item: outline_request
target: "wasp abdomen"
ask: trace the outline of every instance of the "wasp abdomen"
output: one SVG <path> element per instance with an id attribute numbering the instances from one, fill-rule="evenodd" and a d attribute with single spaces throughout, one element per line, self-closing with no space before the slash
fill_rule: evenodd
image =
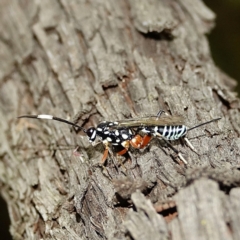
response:
<path id="1" fill-rule="evenodd" d="M 157 126 L 149 127 L 145 127 L 140 131 L 147 133 L 152 134 L 155 136 L 160 136 L 167 140 L 176 140 L 186 135 L 187 131 L 187 127 L 184 125 L 178 125 L 176 126 Z"/>

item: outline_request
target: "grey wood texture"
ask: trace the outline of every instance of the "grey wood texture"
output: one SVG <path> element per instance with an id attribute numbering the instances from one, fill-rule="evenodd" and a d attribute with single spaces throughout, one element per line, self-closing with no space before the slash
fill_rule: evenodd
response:
<path id="1" fill-rule="evenodd" d="M 7 203 L 11 221 L 10 232 L 14 239 L 180 239 L 240 239 L 240 176 L 239 172 L 240 154 L 240 137 L 239 100 L 233 90 L 236 83 L 217 68 L 212 59 L 206 35 L 214 25 L 215 14 L 199 0 L 126 0 L 122 1 L 110 0 L 89 1 L 77 0 L 54 0 L 28 1 L 0 0 L 0 157 L 0 180 L 1 194 Z M 179 141 L 173 144 L 188 161 L 188 166 L 184 165 L 167 146 L 163 146 L 160 140 L 153 140 L 145 150 L 131 150 L 128 158 L 121 157 L 124 166 L 115 166 L 117 160 L 115 154 L 110 154 L 104 169 L 98 166 L 103 152 L 103 145 L 91 146 L 85 135 L 61 123 L 28 119 L 16 120 L 17 116 L 24 114 L 50 114 L 74 121 L 85 127 L 95 126 L 101 121 L 154 115 L 161 109 L 167 113 L 184 115 L 187 126 L 191 127 L 199 123 L 221 116 L 221 120 L 189 132 L 188 137 L 197 152 L 195 152 Z M 72 151 L 79 145 L 77 152 Z"/>

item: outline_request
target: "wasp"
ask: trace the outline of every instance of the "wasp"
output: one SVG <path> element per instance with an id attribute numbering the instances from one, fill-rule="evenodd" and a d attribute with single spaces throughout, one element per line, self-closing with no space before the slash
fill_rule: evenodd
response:
<path id="1" fill-rule="evenodd" d="M 96 128 L 92 127 L 86 129 L 74 123 L 67 120 L 49 115 L 24 115 L 17 118 L 49 119 L 57 121 L 62 122 L 75 127 L 84 132 L 88 137 L 89 142 L 92 143 L 98 138 L 105 146 L 105 150 L 102 157 L 101 162 L 103 165 L 106 160 L 108 156 L 110 144 L 114 149 L 118 155 L 124 155 L 128 150 L 131 145 L 134 148 L 141 149 L 148 145 L 152 138 L 155 137 L 163 139 L 178 155 L 181 160 L 186 164 L 188 163 L 179 152 L 177 149 L 175 149 L 169 141 L 177 140 L 181 138 L 185 139 L 190 148 L 194 150 L 194 148 L 185 136 L 186 136 L 187 132 L 199 127 L 221 119 L 222 118 L 217 118 L 200 124 L 190 128 L 184 125 L 184 118 L 181 116 L 161 116 L 164 111 L 160 110 L 156 116 L 137 118 L 127 119 L 113 122 L 109 121 L 104 121 L 99 123 Z"/>

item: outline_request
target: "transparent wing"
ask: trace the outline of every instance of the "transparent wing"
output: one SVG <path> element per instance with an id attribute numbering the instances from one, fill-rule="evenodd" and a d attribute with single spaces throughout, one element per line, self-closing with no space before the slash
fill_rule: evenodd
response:
<path id="1" fill-rule="evenodd" d="M 114 127 L 119 128 L 123 127 L 127 127 L 134 128 L 144 126 L 164 126 L 169 125 L 173 126 L 180 125 L 184 124 L 184 118 L 181 116 L 175 115 L 177 116 L 163 116 L 159 117 L 153 116 L 149 117 L 135 118 L 130 119 L 120 120 L 116 122 Z"/>

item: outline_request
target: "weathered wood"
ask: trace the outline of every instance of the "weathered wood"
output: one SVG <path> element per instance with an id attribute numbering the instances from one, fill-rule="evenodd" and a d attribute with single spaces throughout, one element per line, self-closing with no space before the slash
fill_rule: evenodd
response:
<path id="1" fill-rule="evenodd" d="M 178 217 L 183 237 L 182 239 L 195 239 L 197 236 L 197 239 L 233 239 L 227 225 L 225 202 L 227 200 L 225 194 L 218 189 L 218 183 L 204 179 L 200 180 L 196 181 L 190 186 L 179 192 L 176 196 L 176 203 L 178 211 Z M 178 237 L 173 236 L 173 239 L 180 239 Z"/>
<path id="2" fill-rule="evenodd" d="M 105 0 L 101 1 L 47 1 L 27 1 L 1 0 L 0 5 L 0 134 L 0 172 L 1 194 L 7 202 L 11 221 L 10 231 L 14 239 L 131 239 L 235 239 L 239 239 L 239 183 L 240 139 L 239 100 L 233 90 L 235 82 L 218 69 L 211 58 L 209 46 L 205 36 L 212 28 L 215 16 L 200 0 L 138 1 L 134 0 L 124 1 Z M 102 145 L 92 147 L 83 133 L 77 133 L 64 124 L 48 121 L 36 121 L 29 119 L 16 120 L 17 115 L 26 114 L 46 113 L 73 120 L 87 128 L 103 120 L 114 120 L 155 114 L 161 109 L 168 113 L 184 115 L 189 127 L 216 117 L 223 117 L 219 121 L 189 132 L 188 136 L 197 153 L 178 141 L 174 145 L 190 163 L 185 167 L 170 149 L 155 140 L 144 150 L 134 150 L 130 152 L 132 161 L 125 159 L 124 166 L 115 167 L 116 159 L 110 155 L 104 169 L 98 166 L 103 150 Z M 77 154 L 73 154 L 73 149 L 79 146 Z M 169 200 L 176 202 L 166 207 Z M 137 190 L 142 191 L 146 196 L 141 195 Z"/>
<path id="3" fill-rule="evenodd" d="M 139 193 L 140 192 L 136 192 L 132 194 L 132 200 L 136 208 L 136 213 L 132 210 L 129 211 L 127 218 L 124 224 L 134 239 L 168 239 L 168 232 L 166 224 L 162 216 L 158 215 L 152 205 L 150 200 L 146 200 L 146 199 L 143 194 Z"/>

